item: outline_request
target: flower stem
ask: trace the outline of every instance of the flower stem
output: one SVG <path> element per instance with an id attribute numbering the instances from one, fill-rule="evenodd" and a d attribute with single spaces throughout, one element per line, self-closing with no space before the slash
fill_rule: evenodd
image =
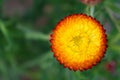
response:
<path id="1" fill-rule="evenodd" d="M 91 7 L 87 6 L 86 7 L 84 11 L 88 16 L 90 12 L 89 8 Z"/>
<path id="2" fill-rule="evenodd" d="M 89 7 L 88 5 L 85 9 L 85 12 L 86 14 L 91 16 L 94 17 L 94 14 L 95 6 L 91 5 Z"/>
<path id="3" fill-rule="evenodd" d="M 90 6 L 90 14 L 89 12 L 90 16 L 94 17 L 94 14 L 95 6 Z"/>

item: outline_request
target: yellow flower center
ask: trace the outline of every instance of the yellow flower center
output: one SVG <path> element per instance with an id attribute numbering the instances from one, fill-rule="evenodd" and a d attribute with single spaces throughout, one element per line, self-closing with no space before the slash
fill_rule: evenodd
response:
<path id="1" fill-rule="evenodd" d="M 82 52 L 80 53 L 85 53 L 86 49 L 87 46 L 88 48 L 89 42 L 89 38 L 85 33 L 84 35 L 74 36 L 76 37 L 71 37 L 70 41 L 68 41 L 68 48 L 70 48 L 72 52 L 76 52 L 78 53 Z"/>

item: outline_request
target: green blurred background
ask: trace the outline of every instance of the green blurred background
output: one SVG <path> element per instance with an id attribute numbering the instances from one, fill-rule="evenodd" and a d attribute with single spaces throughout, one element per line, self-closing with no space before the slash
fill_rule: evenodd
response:
<path id="1" fill-rule="evenodd" d="M 87 7 L 87 6 L 81 3 L 80 0 L 0 0 L 0 80 L 120 80 L 120 0 L 102 0 L 102 2 L 96 5 L 95 8 L 94 17 L 96 18 L 103 24 L 106 31 L 107 36 L 108 40 L 108 47 L 105 56 L 99 64 L 93 67 L 93 68 L 86 71 L 80 72 L 82 71 L 77 71 L 75 72 L 63 67 L 63 66 L 59 64 L 53 56 L 53 54 L 50 49 L 49 36 L 53 28 L 54 28 L 58 21 L 71 14 L 78 13 L 86 13 Z"/>

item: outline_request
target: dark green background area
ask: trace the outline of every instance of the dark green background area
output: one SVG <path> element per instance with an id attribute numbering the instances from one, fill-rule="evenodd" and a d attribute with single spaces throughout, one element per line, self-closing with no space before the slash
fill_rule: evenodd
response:
<path id="1" fill-rule="evenodd" d="M 87 6 L 81 3 L 80 0 L 0 0 L 0 80 L 120 80 L 120 26 L 120 0 L 104 0 L 100 3 L 95 6 L 94 17 L 98 20 L 99 20 L 106 30 L 107 37 L 108 41 L 108 47 L 105 56 L 101 61 L 100 63 L 93 67 L 93 68 L 86 71 L 77 71 L 75 72 L 63 67 L 64 66 L 60 65 L 58 61 L 53 57 L 53 53 L 51 52 L 49 38 L 50 40 L 50 34 L 57 23 L 66 16 L 71 15 L 69 14 L 84 13 L 88 14 L 87 13 Z"/>

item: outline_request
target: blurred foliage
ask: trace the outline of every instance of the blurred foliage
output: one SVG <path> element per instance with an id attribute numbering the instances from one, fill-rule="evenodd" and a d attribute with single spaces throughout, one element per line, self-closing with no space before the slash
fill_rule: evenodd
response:
<path id="1" fill-rule="evenodd" d="M 95 8 L 94 17 L 98 19 L 103 25 L 106 30 L 106 33 L 108 37 L 108 48 L 105 56 L 99 64 L 91 69 L 83 72 L 77 71 L 76 72 L 68 70 L 61 65 L 54 59 L 53 54 L 50 50 L 49 37 L 50 39 L 49 35 L 59 20 L 63 18 L 68 15 L 76 13 L 86 13 L 86 10 L 87 6 L 81 3 L 80 0 L 0 0 L 0 32 L 0 80 L 120 80 L 120 75 L 119 77 L 120 71 L 120 0 L 104 0 L 100 3 L 95 6 Z"/>

